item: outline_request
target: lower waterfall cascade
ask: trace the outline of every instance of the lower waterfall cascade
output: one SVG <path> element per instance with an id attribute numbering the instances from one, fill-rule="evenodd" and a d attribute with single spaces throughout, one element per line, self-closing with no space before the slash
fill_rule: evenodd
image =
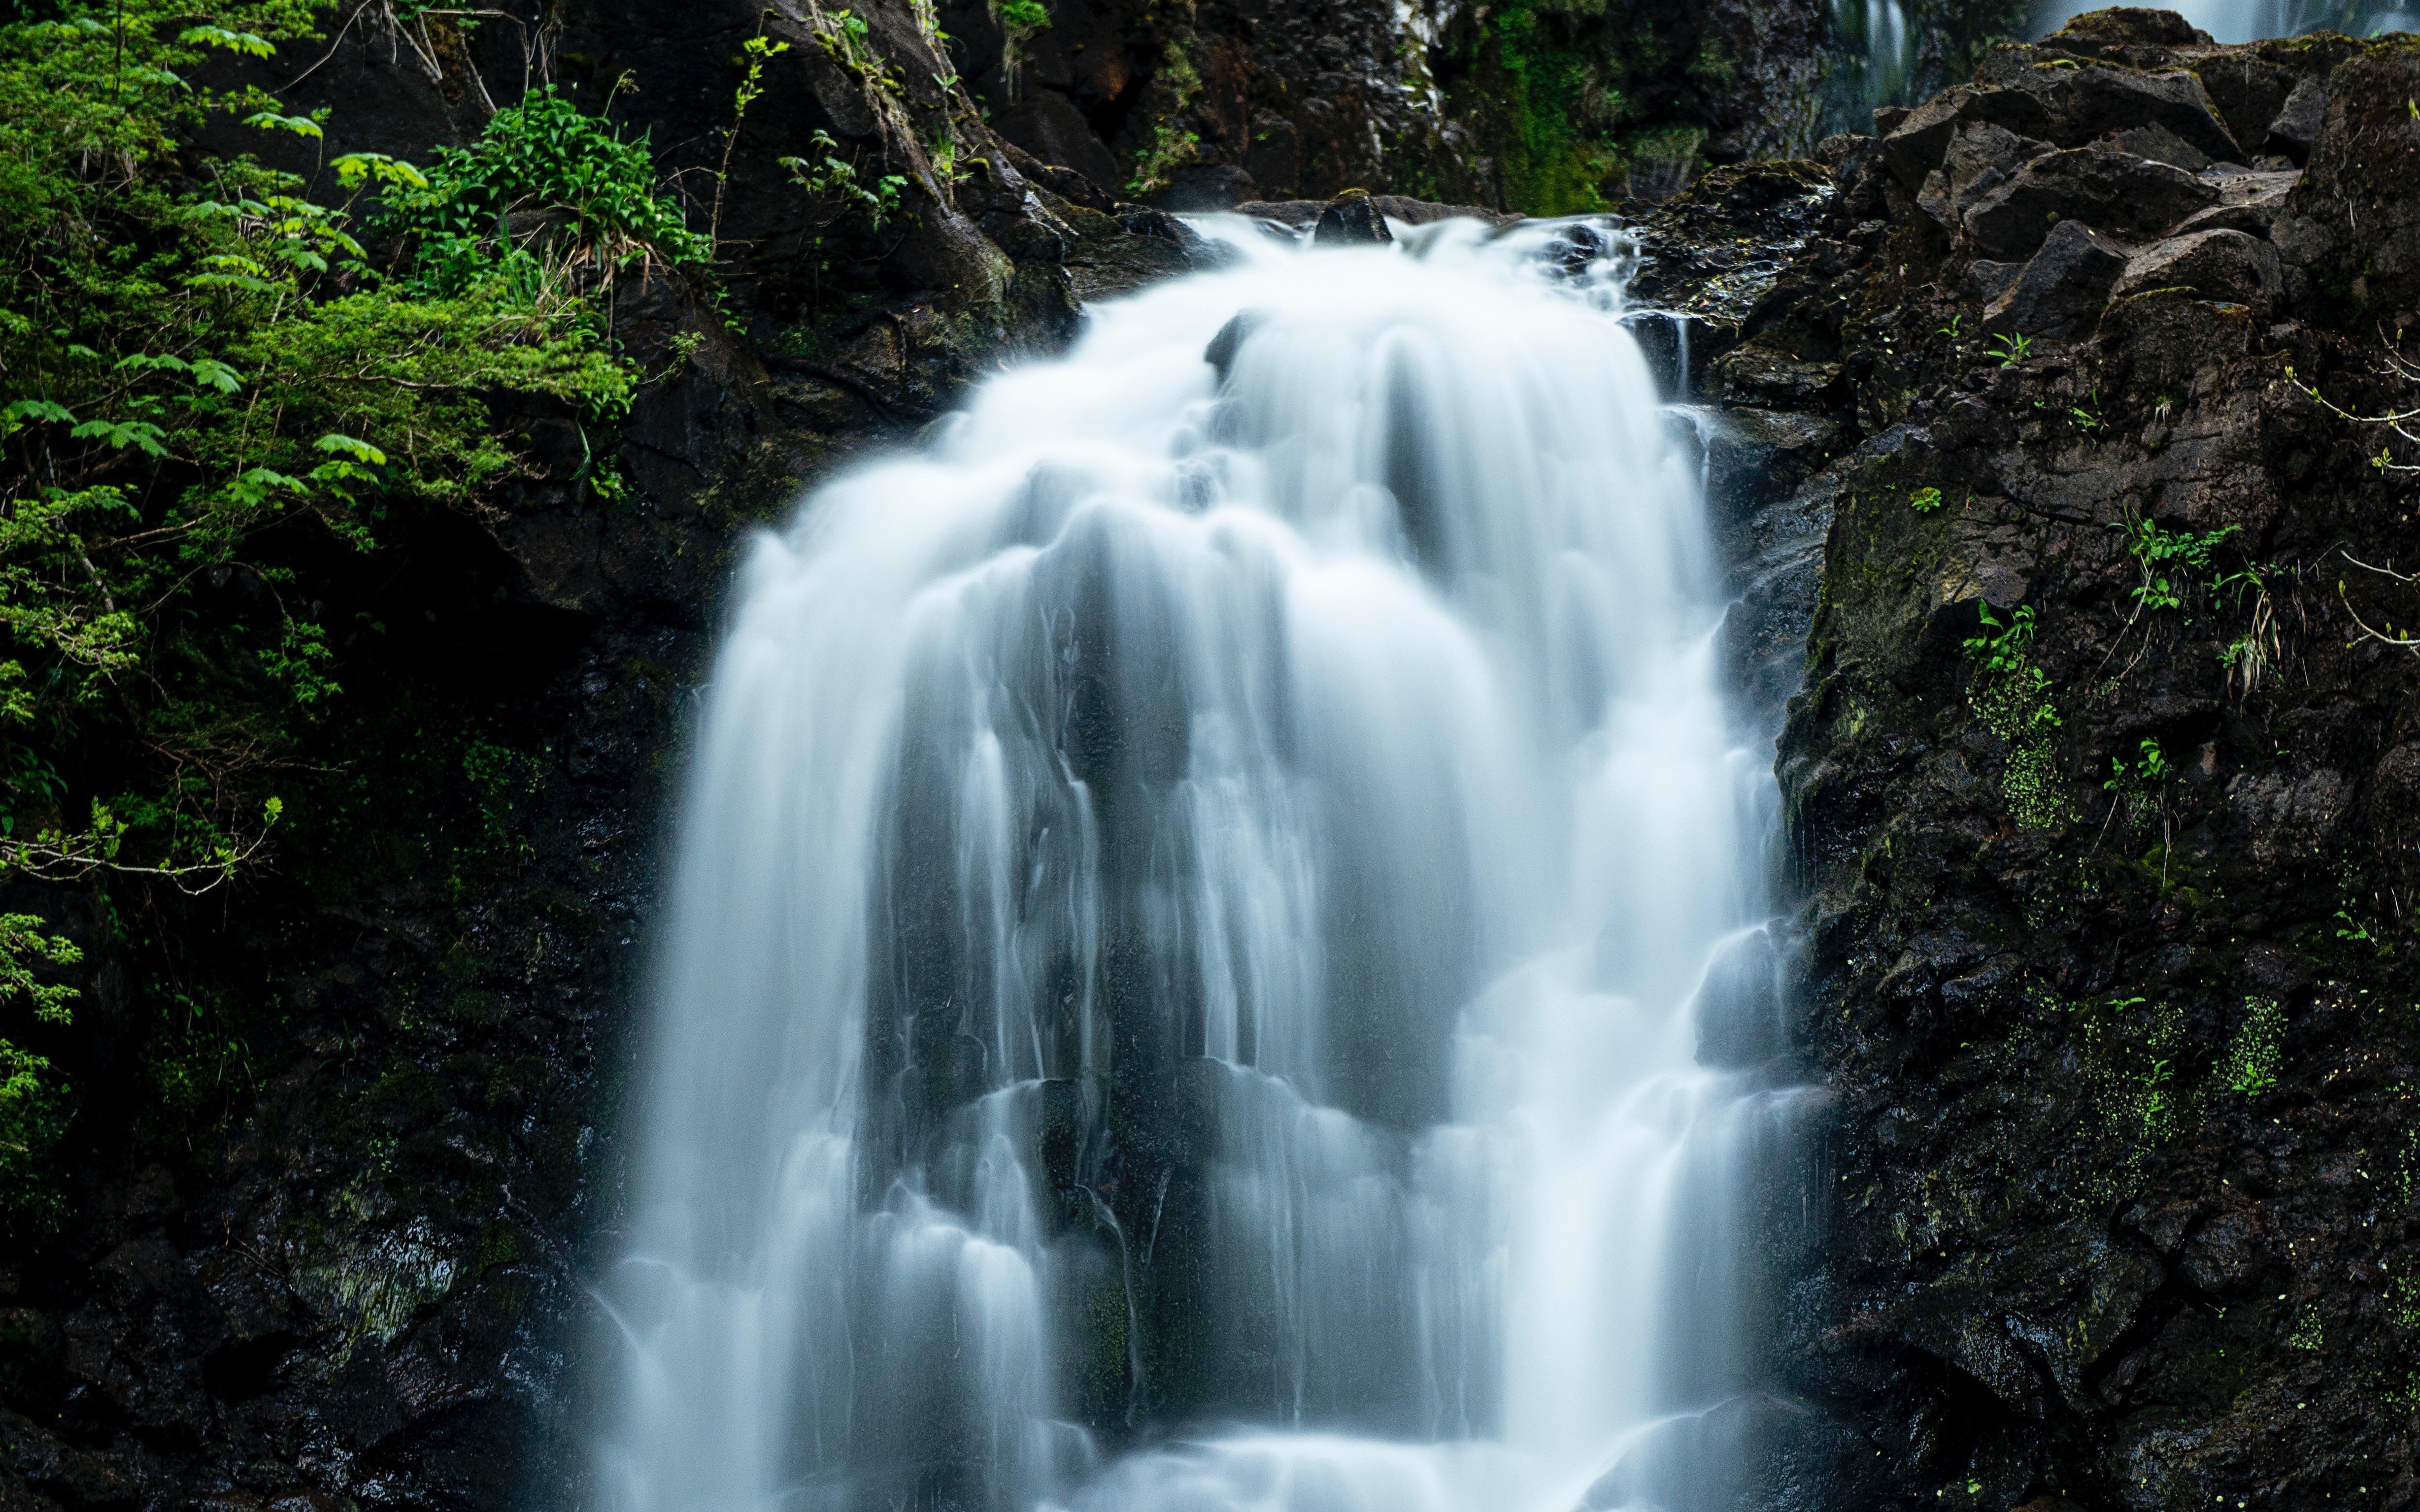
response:
<path id="1" fill-rule="evenodd" d="M 1668 406 L 1623 320 L 1620 240 L 1590 227 L 1439 222 L 1383 246 L 1286 246 L 1233 218 L 1202 223 L 1233 249 L 1229 264 L 1094 307 L 1072 349 L 993 376 L 920 448 L 846 470 L 749 549 L 700 716 L 656 971 L 623 1259 L 605 1286 L 615 1338 L 594 1500 L 613 1512 L 842 1512 L 902 1506 L 1164 1512 L 1503 1512 L 1714 1506 L 1739 1457 L 1723 1407 L 1751 1397 L 1760 1279 L 1755 1190 L 1791 1143 L 1770 853 L 1776 822 L 1770 734 L 1726 689 L 1725 593 L 1689 416 Z"/>

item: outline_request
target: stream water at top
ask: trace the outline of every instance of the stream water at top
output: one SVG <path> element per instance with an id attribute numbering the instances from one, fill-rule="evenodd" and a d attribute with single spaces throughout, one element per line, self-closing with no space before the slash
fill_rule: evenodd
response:
<path id="1" fill-rule="evenodd" d="M 1496 237 L 1461 221 L 1381 247 L 1288 249 L 1232 223 L 1234 263 L 1095 307 L 1072 350 L 1004 369 L 924 448 L 851 469 L 750 548 L 701 717 L 659 968 L 626 1256 L 607 1288 L 618 1333 L 612 1409 L 597 1436 L 597 1504 L 617 1512 L 808 1512 L 922 1507 L 1153 1512 L 1536 1512 L 1706 1504 L 1734 1452 L 1693 1432 L 1749 1375 L 1747 1189 L 1784 1136 L 1792 1095 L 1699 1047 L 1772 1041 L 1771 748 L 1721 686 L 1723 600 L 1693 443 L 1622 322 L 1620 255 L 1544 225 Z"/>

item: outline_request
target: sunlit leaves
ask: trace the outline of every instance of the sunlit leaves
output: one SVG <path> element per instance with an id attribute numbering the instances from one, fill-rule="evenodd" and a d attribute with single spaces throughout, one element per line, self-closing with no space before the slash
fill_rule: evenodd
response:
<path id="1" fill-rule="evenodd" d="M 243 124 L 259 129 L 279 131 L 314 140 L 322 139 L 323 129 L 316 122 L 304 116 L 280 115 L 271 111 L 259 111 L 244 118 Z"/>
<path id="2" fill-rule="evenodd" d="M 200 25 L 189 28 L 179 34 L 179 40 L 189 44 L 220 49 L 253 57 L 267 58 L 274 55 L 276 49 L 272 43 L 255 34 L 229 30 L 216 25 Z"/>

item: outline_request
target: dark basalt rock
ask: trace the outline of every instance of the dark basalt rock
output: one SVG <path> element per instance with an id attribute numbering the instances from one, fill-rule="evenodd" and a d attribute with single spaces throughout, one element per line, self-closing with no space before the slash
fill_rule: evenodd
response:
<path id="1" fill-rule="evenodd" d="M 2220 200 L 2218 188 L 2180 168 L 2126 154 L 2080 147 L 2036 158 L 1976 203 L 1963 216 L 1962 227 L 1978 247 L 2000 257 L 2029 256 L 2040 247 L 2052 225 L 2062 221 L 2077 221 L 2104 231 L 2139 239 L 2158 235 L 2190 214 Z"/>
<path id="2" fill-rule="evenodd" d="M 1792 496 L 1828 501 L 1823 590 L 1778 753 L 1805 943 L 1790 1041 L 1836 1098 L 1818 1117 L 1835 1205 L 1781 1315 L 1776 1381 L 1853 1442 L 1792 1506 L 2076 1510 L 2409 1504 L 2415 1493 L 2412 1406 L 2383 1384 L 2410 1374 L 2395 1277 L 2420 1261 L 2420 1186 L 2380 1175 L 2378 1153 L 2412 1144 L 2402 1089 L 2420 1071 L 2420 1021 L 2368 1006 L 2420 997 L 2392 899 L 2420 885 L 2420 856 L 2392 827 L 2420 810 L 2420 662 L 2358 628 L 2420 615 L 2409 573 L 2409 491 L 2371 464 L 2386 434 L 2343 419 L 2414 402 L 2384 357 L 2420 296 L 2420 211 L 2414 211 L 2420 49 L 2319 39 L 2218 49 L 2173 15 L 2116 11 L 1986 59 L 1979 84 L 2035 94 L 2057 119 L 2049 142 L 1946 227 L 1938 210 L 2005 165 L 2009 146 L 1945 100 L 1885 125 L 1899 151 L 1846 152 L 1820 221 L 1740 321 L 1730 371 L 1837 364 L 1840 378 L 1798 416 L 1830 427 Z M 1981 605 L 2003 625 L 2023 606 L 2050 733 L 2029 746 L 1967 647 L 1992 639 Z M 2217 539 L 2209 572 L 2169 579 L 2177 607 L 2144 605 L 2147 565 L 2124 547 L 2132 521 Z M 2303 173 L 2227 171 L 2296 93 L 2327 102 Z M 2157 792 L 2124 785 L 2149 740 L 2173 765 Z M 2268 600 L 2229 598 L 2218 578 L 2257 563 Z M 2178 69 L 2197 80 L 2238 149 L 2213 139 Z"/>
<path id="3" fill-rule="evenodd" d="M 2053 129 L 2051 114 L 2035 95 L 2024 90 L 1962 86 L 1947 91 L 1902 115 L 1885 130 L 1885 112 L 1876 112 L 1877 129 L 1883 131 L 1881 154 L 1900 184 L 1911 191 L 1920 187 L 1929 172 L 1938 165 L 1960 128 L 1970 124 L 1996 126 L 2019 137 L 2046 137 Z"/>
<path id="4" fill-rule="evenodd" d="M 1957 231 L 1966 212 L 2030 160 L 2052 149 L 2049 143 L 2021 136 L 1996 125 L 1968 124 L 1952 138 L 1942 159 L 1941 166 L 1925 177 L 1916 203 L 1947 230 Z"/>
<path id="5" fill-rule="evenodd" d="M 2052 117 L 2053 129 L 2047 134 L 2064 146 L 2080 146 L 2114 132 L 2156 126 L 2215 160 L 2240 161 L 2246 155 L 2222 120 L 2198 75 L 2184 69 L 2155 72 L 2095 63 L 2077 66 L 2036 67 L 2018 78 L 2018 86 L 2039 97 Z"/>
<path id="6" fill-rule="evenodd" d="M 2125 264 L 2112 292 L 2118 298 L 2162 288 L 2184 288 L 2207 299 L 2235 301 L 2266 309 L 2279 297 L 2282 285 L 2281 266 L 2274 248 L 2267 241 L 2233 229 L 2208 229 L 2166 239 L 2141 248 Z"/>
<path id="7" fill-rule="evenodd" d="M 2062 221 L 2052 227 L 2041 247 L 1985 305 L 1983 320 L 1986 329 L 2012 333 L 2065 336 L 2092 322 L 2127 270 L 2133 249 L 2074 221 Z"/>
<path id="8" fill-rule="evenodd" d="M 1373 204 L 1368 191 L 1354 189 L 1345 191 L 1325 205 L 1313 227 L 1312 241 L 1319 245 L 1342 245 L 1357 243 L 1388 243 L 1394 240 L 1383 212 Z"/>
<path id="9" fill-rule="evenodd" d="M 2299 163 L 2306 162 L 2325 122 L 2328 100 L 2326 85 L 2317 75 L 2305 75 L 2294 84 L 2293 88 L 2265 130 L 2263 149 L 2287 155 Z"/>

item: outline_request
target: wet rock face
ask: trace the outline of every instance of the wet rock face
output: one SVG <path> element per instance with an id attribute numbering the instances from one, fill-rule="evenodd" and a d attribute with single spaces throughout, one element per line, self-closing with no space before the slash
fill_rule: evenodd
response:
<path id="1" fill-rule="evenodd" d="M 1828 181 L 1780 224 L 1791 251 L 1691 333 L 1698 370 L 1731 407 L 1712 474 L 1743 542 L 1784 527 L 1772 497 L 1823 523 L 1821 591 L 1778 752 L 1800 911 L 1790 1044 L 1833 1099 L 1817 1117 L 1828 1159 L 1829 1226 L 1782 1309 L 1773 1378 L 1848 1441 L 1768 1426 L 1807 1460 L 1769 1504 L 1810 1508 L 2152 1509 L 2420 1504 L 2412 1456 L 2420 1318 L 2400 1277 L 2420 1269 L 2420 1154 L 2408 1096 L 2420 1066 L 2409 904 L 2420 868 L 2403 816 L 2420 816 L 2420 659 L 2370 631 L 2417 619 L 2410 529 L 2406 443 L 2357 420 L 2420 403 L 2387 346 L 2416 301 L 2411 157 L 2420 56 L 2409 42 L 2318 39 L 2217 49 L 2172 15 L 2118 10 L 1988 58 L 1976 85 L 1882 120 L 1888 135 L 1825 144 Z M 1707 208 L 1686 195 L 1644 229 L 1642 282 L 1713 315 L 1716 247 L 1675 235 Z M 1730 974 L 1700 1024 L 1711 1053 L 1736 1062 L 1765 1053 L 1756 990 Z M 1771 472 L 1762 492 L 1724 477 L 1726 455 Z"/>
<path id="2" fill-rule="evenodd" d="M 1110 193 L 1184 210 L 1224 208 L 1245 201 L 1324 200 L 1354 185 L 1381 186 L 1433 200 L 1529 212 L 1583 207 L 1536 202 L 1560 169 L 1532 159 L 1582 125 L 1569 118 L 1585 95 L 1610 92 L 1624 101 L 1621 118 L 1591 124 L 1617 152 L 1591 167 L 1583 150 L 1564 164 L 1608 198 L 1661 199 L 1687 185 L 1701 164 L 1805 150 L 1814 140 L 1834 23 L 1823 0 L 1719 0 L 1695 7 L 1658 4 L 1605 17 L 1602 8 L 1539 5 L 1494 13 L 1450 0 L 1349 0 L 1311 8 L 1280 0 L 1223 0 L 1173 11 L 1143 0 L 1104 0 L 1052 6 L 1047 26 L 1017 31 L 979 0 L 949 0 L 938 12 L 959 67 L 1004 137 L 1039 160 L 1083 173 Z"/>
<path id="3" fill-rule="evenodd" d="M 648 132 L 670 172 L 718 168 L 738 44 L 761 26 L 785 41 L 731 159 L 721 297 L 684 276 L 634 271 L 613 292 L 617 338 L 647 377 L 619 436 L 624 495 L 603 498 L 585 480 L 609 431 L 539 409 L 496 417 L 536 472 L 472 513 L 436 519 L 360 568 L 362 618 L 380 625 L 338 650 L 344 699 L 293 789 L 274 867 L 204 906 L 175 902 L 89 950 L 75 1057 L 84 1106 L 66 1148 L 74 1207 L 63 1230 L 28 1253 L 0 1253 L 0 1504 L 14 1512 L 342 1512 L 363 1506 L 467 1509 L 587 1505 L 582 1348 L 597 1323 L 585 1285 L 614 1254 L 622 1105 L 636 1051 L 641 955 L 684 723 L 738 539 L 783 514 L 803 486 L 861 448 L 903 440 L 1005 353 L 1048 347 L 1073 332 L 1078 304 L 1200 265 L 1216 254 L 1172 216 L 1116 200 L 988 134 L 908 4 L 860 0 L 872 63 L 841 68 L 808 11 L 607 0 L 563 15 L 557 80 L 585 105 L 626 69 L 641 87 L 616 99 L 613 119 Z M 288 102 L 330 106 L 328 154 L 371 149 L 411 159 L 473 137 L 525 61 L 509 27 L 454 37 L 431 78 L 364 17 Z M 908 211 L 876 235 L 797 186 L 779 158 L 809 151 L 818 129 L 845 143 L 863 175 L 899 174 Z M 960 148 L 948 172 L 930 154 L 948 122 Z"/>
<path id="4" fill-rule="evenodd" d="M 1393 241 L 1385 218 L 1366 191 L 1351 190 L 1340 195 L 1323 208 L 1313 227 L 1312 239 L 1318 245 L 1378 244 Z"/>

